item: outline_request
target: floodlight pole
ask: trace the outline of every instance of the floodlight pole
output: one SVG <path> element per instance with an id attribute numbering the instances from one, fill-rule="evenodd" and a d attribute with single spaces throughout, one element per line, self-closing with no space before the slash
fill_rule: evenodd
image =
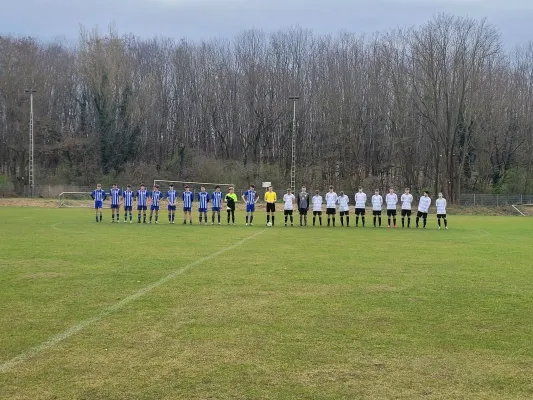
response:
<path id="1" fill-rule="evenodd" d="M 290 96 L 289 99 L 293 101 L 293 110 L 292 133 L 291 148 L 292 152 L 291 157 L 291 161 L 290 186 L 293 193 L 295 193 L 295 164 L 296 142 L 296 102 L 301 97 L 297 96 Z"/>
<path id="2" fill-rule="evenodd" d="M 31 197 L 34 197 L 34 184 L 35 186 L 34 177 L 34 138 L 33 115 L 33 93 L 36 93 L 37 91 L 33 89 L 27 89 L 23 91 L 30 94 L 30 118 L 29 141 L 29 183 L 31 191 Z"/>

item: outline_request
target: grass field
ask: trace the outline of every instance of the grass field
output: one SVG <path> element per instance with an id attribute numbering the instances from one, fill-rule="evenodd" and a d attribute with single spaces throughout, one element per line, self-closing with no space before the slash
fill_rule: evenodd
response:
<path id="1" fill-rule="evenodd" d="M 433 215 L 428 229 L 318 228 L 244 227 L 242 214 L 238 215 L 239 226 L 204 226 L 116 224 L 94 222 L 92 211 L 76 209 L 1 208 L 0 216 L 0 399 L 533 399 L 533 240 L 533 220 L 526 217 L 450 216 L 450 231 L 437 231 Z M 257 223 L 265 217 L 258 213 Z"/>

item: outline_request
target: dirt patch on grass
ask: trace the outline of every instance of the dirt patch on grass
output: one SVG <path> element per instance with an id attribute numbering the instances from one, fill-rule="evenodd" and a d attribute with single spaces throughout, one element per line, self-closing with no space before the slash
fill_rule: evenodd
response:
<path id="1" fill-rule="evenodd" d="M 60 278 L 65 276 L 66 275 L 62 273 L 52 272 L 39 272 L 37 273 L 30 273 L 22 275 L 21 279 L 34 279 L 53 278 Z"/>
<path id="2" fill-rule="evenodd" d="M 0 207 L 4 206 L 5 207 L 29 207 L 52 208 L 58 208 L 58 201 L 54 199 L 37 199 L 15 198 L 0 198 Z"/>

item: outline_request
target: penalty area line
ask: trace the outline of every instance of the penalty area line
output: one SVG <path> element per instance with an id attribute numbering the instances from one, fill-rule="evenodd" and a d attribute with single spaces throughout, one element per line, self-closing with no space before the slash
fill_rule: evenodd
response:
<path id="1" fill-rule="evenodd" d="M 225 248 L 192 262 L 149 285 L 137 291 L 118 302 L 104 309 L 98 314 L 79 323 L 41 343 L 27 350 L 8 361 L 0 365 L 0 372 L 3 373 L 47 350 L 56 346 L 63 341 L 71 337 L 90 325 L 98 322 L 110 314 L 118 311 L 137 299 L 147 294 L 153 290 L 165 284 L 171 280 L 183 274 L 192 268 L 196 266 L 219 256 L 240 246 L 250 240 L 263 233 L 267 229 L 263 229 Z"/>

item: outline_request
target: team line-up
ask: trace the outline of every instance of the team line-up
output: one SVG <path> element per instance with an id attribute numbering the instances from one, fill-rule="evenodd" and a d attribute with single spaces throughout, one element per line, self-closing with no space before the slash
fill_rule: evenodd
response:
<path id="1" fill-rule="evenodd" d="M 174 224 L 178 193 L 171 184 L 165 196 L 159 189 L 159 185 L 155 185 L 150 193 L 142 183 L 137 191 L 133 191 L 130 184 L 124 192 L 114 184 L 109 193 L 111 205 L 112 222 L 120 222 L 120 208 L 122 202 L 124 211 L 124 221 L 133 223 L 133 203 L 136 202 L 138 223 L 146 223 L 148 205 L 150 208 L 149 222 L 151 224 L 155 213 L 155 223 L 158 223 L 160 204 L 165 199 L 167 203 L 169 223 Z M 313 217 L 312 223 L 315 227 L 317 218 L 320 226 L 322 226 L 322 208 L 325 201 L 326 206 L 327 226 L 335 226 L 338 205 L 341 225 L 350 227 L 350 198 L 341 191 L 339 196 L 331 185 L 323 198 L 317 189 L 312 197 L 304 188 L 295 196 L 289 188 L 283 197 L 284 205 L 284 224 L 294 226 L 293 213 L 295 205 L 300 215 L 300 226 L 307 226 L 307 213 L 312 207 Z M 203 186 L 197 195 L 199 222 L 207 225 L 209 204 L 211 204 L 211 224 L 221 224 L 221 210 L 225 204 L 227 212 L 227 224 L 235 224 L 235 209 L 238 199 L 233 187 L 229 187 L 226 195 L 222 194 L 220 187 L 216 185 L 214 193 L 209 194 Z M 259 198 L 254 185 L 249 188 L 241 197 L 246 206 L 246 225 L 253 225 L 255 206 Z M 388 227 L 397 227 L 397 213 L 398 197 L 392 187 L 385 198 Z M 413 198 L 408 187 L 400 197 L 401 207 L 401 219 L 402 227 L 410 228 Z M 365 224 L 367 196 L 361 187 L 354 197 L 355 203 L 356 227 L 358 227 L 360 218 L 363 228 Z M 181 195 L 184 215 L 183 224 L 192 224 L 192 210 L 195 196 L 186 185 Z M 373 227 L 381 227 L 384 201 L 377 188 L 371 199 L 373 220 Z M 266 204 L 267 226 L 274 226 L 277 196 L 271 185 L 264 197 Z M 427 190 L 419 200 L 416 221 L 417 229 L 421 218 L 425 229 L 428 215 L 432 201 Z M 107 199 L 108 195 L 99 183 L 91 195 L 94 202 L 96 222 L 101 222 L 103 202 Z M 441 219 L 446 230 L 448 228 L 446 209 L 446 200 L 440 192 L 435 202 L 437 213 L 438 229 L 441 229 Z"/>

